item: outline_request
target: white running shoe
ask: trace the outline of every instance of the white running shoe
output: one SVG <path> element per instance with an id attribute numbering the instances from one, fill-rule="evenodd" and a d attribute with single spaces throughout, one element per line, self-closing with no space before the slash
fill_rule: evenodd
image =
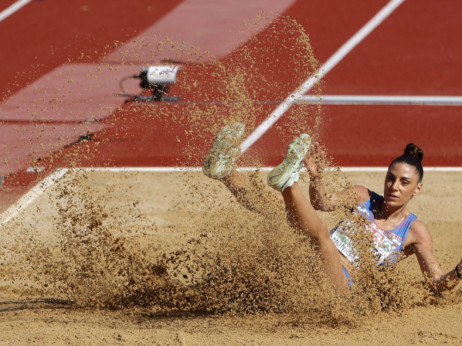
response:
<path id="1" fill-rule="evenodd" d="M 283 162 L 274 168 L 269 174 L 267 180 L 269 186 L 278 191 L 281 192 L 286 188 L 294 184 L 299 178 L 300 171 L 303 166 L 302 162 L 308 152 L 311 142 L 309 135 L 305 134 L 301 134 L 291 142 L 288 148 Z"/>
<path id="2" fill-rule="evenodd" d="M 229 175 L 233 170 L 235 161 L 240 155 L 240 148 L 241 138 L 244 133 L 245 125 L 241 123 L 233 123 L 223 127 L 216 137 L 211 149 L 204 161 L 203 167 L 202 169 L 204 174 L 209 177 L 215 179 L 222 179 Z"/>

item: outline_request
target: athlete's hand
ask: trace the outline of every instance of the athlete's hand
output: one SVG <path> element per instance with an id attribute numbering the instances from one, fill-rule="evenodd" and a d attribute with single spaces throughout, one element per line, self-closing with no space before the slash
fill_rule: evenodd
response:
<path id="1" fill-rule="evenodd" d="M 322 147 L 320 146 L 318 142 L 313 142 L 310 147 L 310 151 L 305 157 L 304 162 L 305 166 L 310 174 L 312 178 L 319 176 L 323 171 L 326 166 L 326 154 Z"/>

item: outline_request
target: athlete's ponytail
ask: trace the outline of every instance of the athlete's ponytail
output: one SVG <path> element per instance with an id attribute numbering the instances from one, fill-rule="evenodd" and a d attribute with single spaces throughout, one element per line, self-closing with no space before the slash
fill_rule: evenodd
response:
<path id="1" fill-rule="evenodd" d="M 419 182 L 421 182 L 423 178 L 424 173 L 422 164 L 421 164 L 424 154 L 423 150 L 417 146 L 413 143 L 408 143 L 405 148 L 403 155 L 396 158 L 391 162 L 390 167 L 396 163 L 406 163 L 412 166 L 414 166 L 418 173 L 419 177 Z"/>

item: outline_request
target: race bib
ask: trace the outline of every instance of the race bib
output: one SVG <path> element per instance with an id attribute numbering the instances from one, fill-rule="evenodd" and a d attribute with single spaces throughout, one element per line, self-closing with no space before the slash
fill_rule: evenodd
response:
<path id="1" fill-rule="evenodd" d="M 370 251 L 374 251 L 378 259 L 378 265 L 384 264 L 388 257 L 394 255 L 401 246 L 403 240 L 390 231 L 381 230 L 374 222 L 366 226 L 367 230 L 371 231 L 373 235 L 374 247 Z M 331 238 L 339 251 L 354 265 L 358 265 L 359 253 L 355 248 L 352 239 L 346 234 L 348 229 L 354 229 L 352 223 L 347 219 L 343 224 L 334 229 L 331 234 Z"/>

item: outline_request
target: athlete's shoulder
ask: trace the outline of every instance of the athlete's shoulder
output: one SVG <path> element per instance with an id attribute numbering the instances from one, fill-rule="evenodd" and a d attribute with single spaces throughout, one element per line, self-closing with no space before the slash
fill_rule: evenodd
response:
<path id="1" fill-rule="evenodd" d="M 418 233 L 423 233 L 421 234 L 428 233 L 429 233 L 427 226 L 422 222 L 418 220 L 416 220 L 411 224 L 410 229 Z"/>
<path id="2" fill-rule="evenodd" d="M 409 230 L 409 234 L 412 238 L 412 243 L 413 243 L 430 246 L 433 244 L 432 237 L 426 225 L 420 221 L 419 220 L 415 220 L 411 225 Z"/>

